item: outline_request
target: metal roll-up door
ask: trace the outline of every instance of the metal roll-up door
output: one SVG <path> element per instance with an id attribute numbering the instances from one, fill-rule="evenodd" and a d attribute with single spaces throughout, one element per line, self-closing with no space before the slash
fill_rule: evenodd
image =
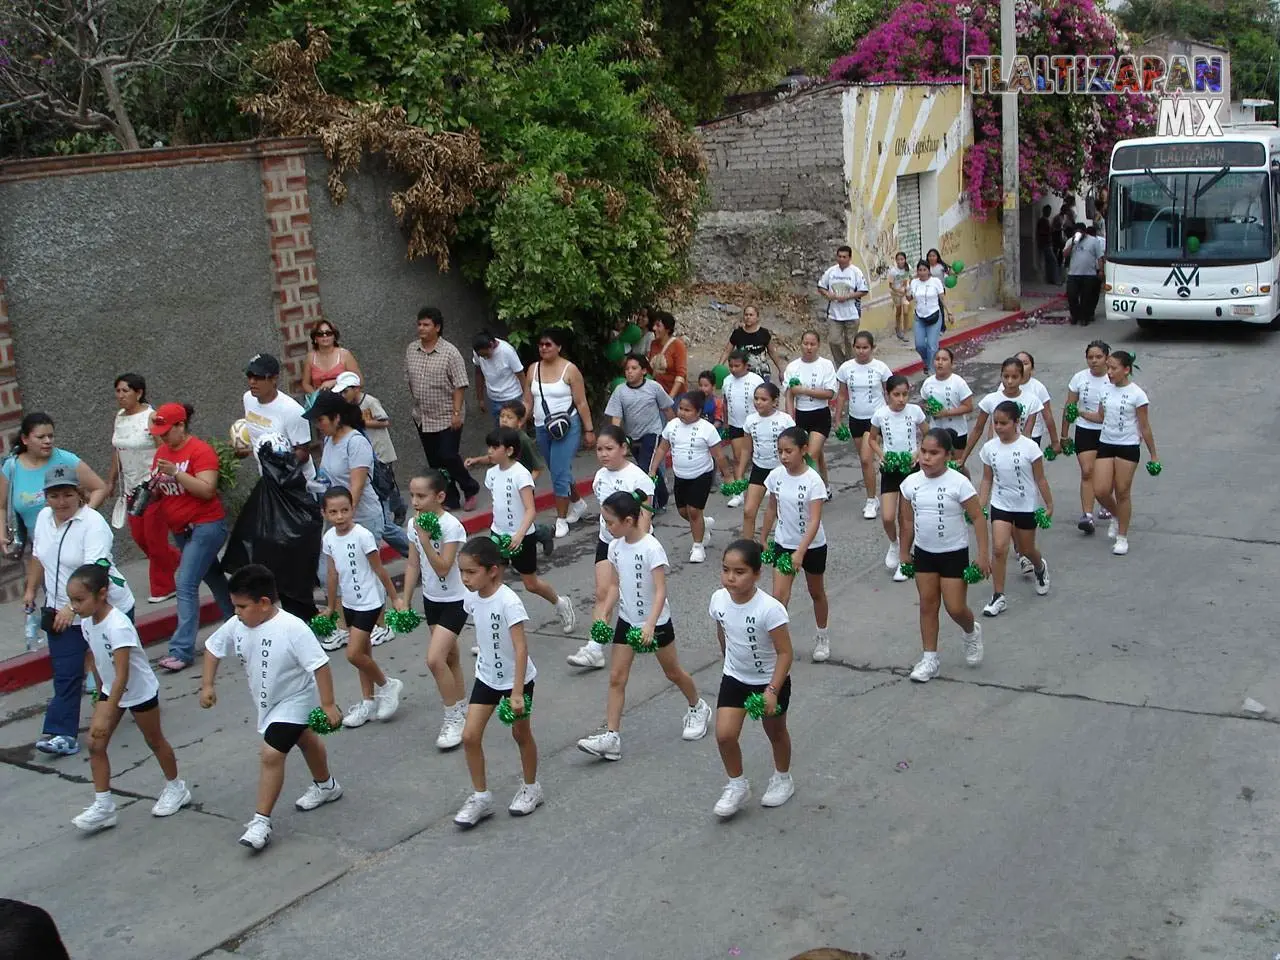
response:
<path id="1" fill-rule="evenodd" d="M 920 178 L 918 174 L 896 177 L 898 221 L 898 237 L 899 247 L 907 256 L 909 264 L 913 267 L 916 262 L 923 257 L 921 221 Z"/>

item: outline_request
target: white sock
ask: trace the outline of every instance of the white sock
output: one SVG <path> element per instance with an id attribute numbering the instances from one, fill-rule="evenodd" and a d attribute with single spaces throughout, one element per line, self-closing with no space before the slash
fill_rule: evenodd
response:
<path id="1" fill-rule="evenodd" d="M 102 792 L 95 791 L 95 802 L 99 803 L 106 806 L 114 806 L 114 802 L 110 790 Z"/>
<path id="2" fill-rule="evenodd" d="M 254 817 L 254 821 L 264 823 L 270 826 L 271 822 L 270 817 L 261 814 L 255 813 Z"/>
<path id="3" fill-rule="evenodd" d="M 166 786 L 184 786 L 184 781 L 180 778 L 175 778 L 172 780 L 166 780 Z"/>
<path id="4" fill-rule="evenodd" d="M 490 790 L 483 791 L 477 791 L 476 796 L 485 800 L 489 800 L 492 798 L 492 794 Z"/>
<path id="5" fill-rule="evenodd" d="M 775 769 L 775 776 L 784 779 L 791 779 L 791 775 L 788 770 L 788 772 L 780 772 Z"/>
<path id="6" fill-rule="evenodd" d="M 322 789 L 330 790 L 336 787 L 336 782 L 332 774 L 326 781 L 322 782 L 318 781 L 313 781 Z"/>
<path id="7" fill-rule="evenodd" d="M 745 774 L 738 777 L 731 777 L 729 783 L 740 786 L 744 786 L 748 783 Z"/>
<path id="8" fill-rule="evenodd" d="M 827 628 L 821 627 L 822 628 L 817 628 L 816 633 L 817 638 L 825 641 L 827 638 Z"/>
<path id="9" fill-rule="evenodd" d="M 375 698 L 366 698 L 363 702 L 369 706 L 373 708 L 376 704 L 376 692 L 375 694 Z M 375 687 L 375 691 L 382 688 Z"/>

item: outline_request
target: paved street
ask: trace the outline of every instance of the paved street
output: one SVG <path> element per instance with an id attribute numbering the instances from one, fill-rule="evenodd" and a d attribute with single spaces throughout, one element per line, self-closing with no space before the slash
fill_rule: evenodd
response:
<path id="1" fill-rule="evenodd" d="M 256 857 L 235 842 L 253 807 L 257 745 L 248 693 L 234 664 L 224 665 L 217 709 L 198 709 L 196 672 L 163 681 L 164 723 L 196 805 L 164 822 L 147 812 L 163 781 L 137 730 L 126 720 L 112 746 L 118 792 L 132 798 L 115 830 L 85 838 L 68 821 L 92 799 L 85 755 L 49 763 L 33 753 L 43 688 L 0 698 L 1 895 L 35 901 L 54 914 L 76 958 L 183 960 L 196 957 L 343 960 L 359 957 L 410 958 L 777 960 L 826 944 L 885 958 L 1015 960 L 1031 958 L 1268 958 L 1280 951 L 1275 852 L 1280 840 L 1280 671 L 1274 658 L 1280 518 L 1276 511 L 1275 334 L 1252 332 L 1147 335 L 1101 323 L 1087 328 L 1043 326 L 981 344 L 958 368 L 980 395 L 996 385 L 999 361 L 1021 348 L 1032 351 L 1059 413 L 1066 384 L 1093 335 L 1136 349 L 1165 471 L 1157 480 L 1138 471 L 1130 555 L 1113 558 L 1103 531 L 1089 539 L 1076 532 L 1078 470 L 1070 457 L 1048 465 L 1058 520 L 1041 540 L 1054 580 L 1047 598 L 1011 576 L 1008 613 L 986 624 L 986 663 L 965 668 L 955 625 L 943 623 L 941 677 L 922 687 L 905 678 L 919 652 L 914 585 L 890 582 L 879 521 L 862 521 L 859 470 L 846 452 L 833 465 L 837 497 L 827 514 L 833 660 L 796 663 L 791 718 L 797 796 L 779 810 L 757 806 L 771 767 L 764 734 L 748 722 L 743 742 L 755 800 L 736 820 L 720 824 L 710 812 L 725 780 L 713 739 L 680 741 L 681 700 L 653 663 L 640 661 L 631 680 L 620 764 L 596 762 L 573 746 L 602 720 L 607 672 L 577 673 L 564 660 L 587 636 L 595 527 L 585 523 L 559 545 L 547 578 L 578 601 L 579 635 L 563 637 L 547 604 L 529 597 L 533 655 L 540 669 L 534 721 L 547 804 L 527 820 L 500 815 L 465 834 L 451 820 L 469 788 L 462 755 L 436 753 L 439 701 L 423 663 L 424 632 L 379 648 L 378 660 L 407 683 L 407 697 L 392 723 L 343 732 L 327 740 L 334 772 L 347 791 L 340 802 L 303 815 L 291 807 L 307 780 L 301 757 L 293 755 L 271 847 Z M 711 701 L 721 669 L 705 607 L 719 577 L 717 548 L 703 567 L 687 565 L 689 534 L 673 512 L 658 527 L 673 562 L 673 604 L 681 657 Z M 496 721 L 486 739 L 492 790 L 504 806 L 519 783 L 515 745 Z M 813 622 L 807 595 L 797 588 L 791 609 L 798 653 L 809 653 Z M 334 662 L 340 701 L 352 699 L 356 678 L 341 656 Z M 1240 710 L 1248 696 L 1272 709 L 1259 719 Z M 731 517 L 716 494 L 710 510 L 724 524 Z"/>

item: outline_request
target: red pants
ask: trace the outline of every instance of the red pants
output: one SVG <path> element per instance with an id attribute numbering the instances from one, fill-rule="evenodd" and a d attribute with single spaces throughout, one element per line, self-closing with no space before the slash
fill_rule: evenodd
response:
<path id="1" fill-rule="evenodd" d="M 134 541 L 149 559 L 149 575 L 150 597 L 167 597 L 176 591 L 175 574 L 182 555 L 172 543 L 160 509 L 147 509 L 143 517 L 128 516 L 127 521 Z"/>

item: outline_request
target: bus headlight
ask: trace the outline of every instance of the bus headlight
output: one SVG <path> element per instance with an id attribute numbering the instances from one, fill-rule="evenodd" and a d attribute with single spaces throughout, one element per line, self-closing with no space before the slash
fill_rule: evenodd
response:
<path id="1" fill-rule="evenodd" d="M 1253 284 L 1246 284 L 1245 288 L 1244 288 L 1246 295 L 1252 295 L 1254 291 Z"/>

